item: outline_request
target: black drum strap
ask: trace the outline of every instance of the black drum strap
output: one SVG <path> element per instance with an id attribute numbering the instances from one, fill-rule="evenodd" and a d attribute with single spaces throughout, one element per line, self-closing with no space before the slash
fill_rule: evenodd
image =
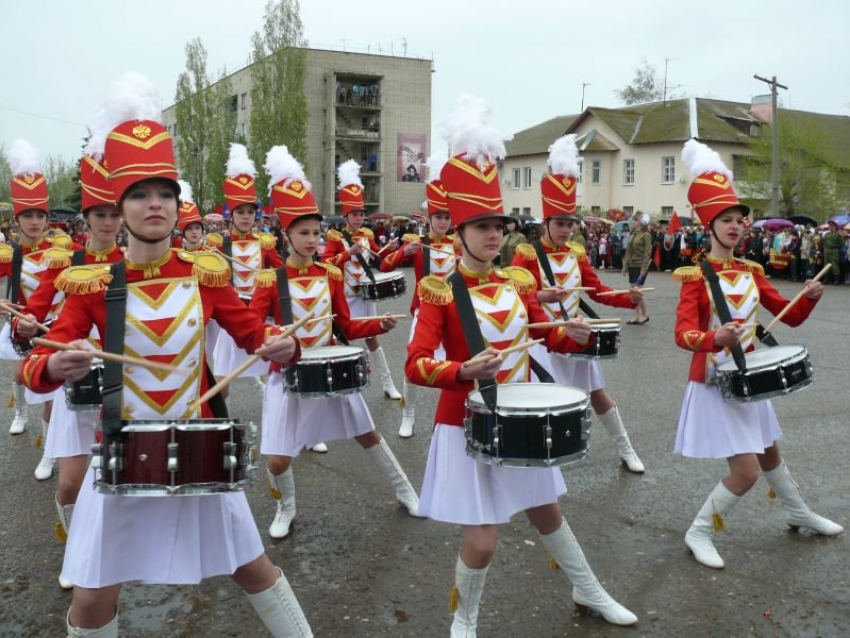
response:
<path id="1" fill-rule="evenodd" d="M 703 260 L 701 264 L 701 268 L 706 279 L 709 283 L 711 293 L 718 316 L 722 324 L 726 324 L 733 321 L 724 295 L 721 287 L 719 277 L 707 260 Z M 741 373 L 746 373 L 747 369 L 745 356 L 740 344 L 737 344 L 730 349 L 736 366 Z"/>
<path id="2" fill-rule="evenodd" d="M 23 256 L 23 248 L 20 244 L 14 248 L 12 260 L 12 275 L 9 279 L 7 287 L 7 298 L 13 303 L 19 303 L 20 285 L 22 272 Z"/>
<path id="3" fill-rule="evenodd" d="M 430 255 L 430 236 L 426 234 L 427 235 L 422 236 L 420 240 L 422 248 L 423 270 L 423 276 L 429 276 L 431 268 Z"/>
<path id="4" fill-rule="evenodd" d="M 276 273 L 278 297 L 282 318 L 284 325 L 289 325 L 293 323 L 292 305 L 288 282 L 288 278 L 285 265 L 276 269 Z"/>
<path id="5" fill-rule="evenodd" d="M 227 404 L 221 393 L 217 393 L 207 401 L 214 418 L 228 418 L 229 414 Z M 204 367 L 204 372 L 208 387 L 212 388 L 215 384 L 217 382 L 205 360 Z"/>
<path id="6" fill-rule="evenodd" d="M 85 260 L 86 248 L 82 248 L 74 251 L 72 255 L 71 264 L 73 266 L 79 266 L 85 264 Z"/>
<path id="7" fill-rule="evenodd" d="M 541 241 L 537 240 L 533 245 L 537 254 L 539 264 L 550 286 L 556 287 L 557 286 L 549 260 Z M 579 301 L 579 307 L 589 318 L 598 319 L 599 315 L 580 296 Z M 562 317 L 565 321 L 570 319 L 566 310 L 561 302 L 558 301 Z"/>
<path id="8" fill-rule="evenodd" d="M 779 344 L 775 337 L 769 332 L 759 323 L 756 327 L 756 337 L 765 345 L 769 347 L 777 347 Z"/>
<path id="9" fill-rule="evenodd" d="M 376 282 L 374 274 L 366 259 L 361 252 L 355 255 L 355 257 L 360 264 L 371 283 L 375 284 Z M 342 230 L 342 234 L 349 246 L 353 246 L 354 242 L 347 230 Z"/>
<path id="10" fill-rule="evenodd" d="M 111 270 L 112 279 L 107 288 L 105 295 L 106 310 L 105 331 L 103 338 L 103 351 L 124 355 L 124 341 L 126 317 L 126 302 L 127 296 L 125 264 L 123 260 L 112 265 Z M 122 427 L 123 364 L 112 361 L 104 361 L 104 367 L 102 397 L 102 429 L 107 435 L 114 436 L 120 435 Z"/>
<path id="11" fill-rule="evenodd" d="M 230 270 L 231 276 L 231 285 L 233 285 L 234 281 L 235 274 L 234 274 L 232 248 L 232 238 L 229 236 L 225 236 L 223 239 L 222 249 L 222 253 L 227 257 L 229 262 L 231 262 Z"/>

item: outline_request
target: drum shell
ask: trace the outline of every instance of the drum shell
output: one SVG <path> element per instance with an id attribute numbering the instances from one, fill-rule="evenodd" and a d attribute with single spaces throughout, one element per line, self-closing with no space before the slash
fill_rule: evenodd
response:
<path id="1" fill-rule="evenodd" d="M 363 298 L 369 301 L 382 301 L 402 297 L 406 292 L 406 281 L 402 272 L 398 272 L 376 275 L 376 282 L 366 281 L 360 284 L 360 291 Z"/>
<path id="2" fill-rule="evenodd" d="M 785 395 L 808 387 L 814 383 L 814 372 L 808 352 L 804 347 L 800 347 L 799 353 L 768 365 L 749 367 L 744 375 L 736 368 L 717 369 L 717 386 L 725 400 L 736 402 L 754 402 Z"/>
<path id="3" fill-rule="evenodd" d="M 325 358 L 303 358 L 294 365 L 286 367 L 283 371 L 286 382 L 286 393 L 303 398 L 318 398 L 363 391 L 369 384 L 369 363 L 366 349 L 359 349 L 358 353 L 352 353 L 337 357 L 329 356 Z"/>
<path id="4" fill-rule="evenodd" d="M 591 326 L 591 337 L 586 345 L 581 351 L 573 353 L 569 353 L 568 356 L 581 359 L 613 359 L 618 357 L 620 341 L 620 325 L 602 325 Z"/>
<path id="5" fill-rule="evenodd" d="M 96 485 L 99 492 L 129 496 L 160 496 L 212 494 L 243 489 L 251 469 L 252 442 L 249 433 L 251 426 L 224 419 L 205 419 L 168 422 L 136 421 L 125 421 L 120 436 L 103 433 L 101 443 L 94 445 L 92 466 L 99 470 Z M 176 460 L 171 471 L 168 464 Z"/>
<path id="6" fill-rule="evenodd" d="M 76 382 L 67 382 L 65 388 L 66 404 L 69 410 L 76 411 L 96 411 L 101 409 L 102 405 L 102 398 L 101 393 L 102 389 L 103 369 L 102 362 L 93 365 L 86 377 Z"/>

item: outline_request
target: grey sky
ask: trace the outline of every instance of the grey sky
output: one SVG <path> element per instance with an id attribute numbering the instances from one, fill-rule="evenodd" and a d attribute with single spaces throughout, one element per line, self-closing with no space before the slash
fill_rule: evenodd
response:
<path id="1" fill-rule="evenodd" d="M 809 2 L 748 0 L 703 2 L 662 0 L 576 2 L 563 0 L 402 2 L 398 0 L 302 0 L 302 17 L 311 47 L 366 51 L 402 54 L 405 37 L 410 55 L 435 59 L 432 110 L 435 128 L 460 92 L 474 92 L 493 104 L 495 124 L 509 134 L 555 116 L 579 112 L 582 81 L 587 82 L 586 105 L 617 106 L 614 90 L 629 83 L 643 57 L 663 71 L 665 57 L 671 58 L 668 82 L 681 94 L 747 102 L 768 87 L 752 79 L 752 74 L 775 75 L 792 89 L 782 95 L 785 107 L 850 116 L 850 77 L 846 41 L 850 18 L 850 4 L 843 0 Z M 199 35 L 208 49 L 210 68 L 235 70 L 247 62 L 252 32 L 260 28 L 266 0 L 0 0 L 0 141 L 7 146 L 17 137 L 25 137 L 47 154 L 77 159 L 86 124 L 110 83 L 128 68 L 148 75 L 159 86 L 166 106 L 173 101 L 176 78 L 185 65 L 184 44 Z M 33 117 L 17 110 L 65 121 Z"/>

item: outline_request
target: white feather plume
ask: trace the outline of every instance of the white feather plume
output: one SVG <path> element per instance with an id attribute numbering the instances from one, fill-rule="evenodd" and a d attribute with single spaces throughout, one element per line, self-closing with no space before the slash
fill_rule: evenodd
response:
<path id="1" fill-rule="evenodd" d="M 338 166 L 338 176 L 340 189 L 348 186 L 355 185 L 364 188 L 360 176 L 360 166 L 354 159 L 350 159 Z"/>
<path id="2" fill-rule="evenodd" d="M 183 180 L 177 180 L 180 187 L 180 193 L 179 198 L 181 202 L 185 203 L 189 202 L 194 203 L 192 186 L 187 182 Z"/>
<path id="3" fill-rule="evenodd" d="M 243 174 L 248 175 L 252 178 L 256 178 L 257 174 L 255 165 L 248 155 L 247 149 L 243 144 L 232 143 L 230 147 L 229 157 L 226 167 L 226 173 L 228 178 L 235 178 Z"/>
<path id="4" fill-rule="evenodd" d="M 483 99 L 469 94 L 462 94 L 441 125 L 442 134 L 449 144 L 451 156 L 462 155 L 465 160 L 475 163 L 481 170 L 485 162 L 495 163 L 499 159 L 505 157 L 506 153 L 504 142 L 512 138 L 506 136 L 490 125 L 491 105 Z"/>
<path id="5" fill-rule="evenodd" d="M 428 168 L 427 184 L 439 179 L 444 166 L 448 161 L 448 154 L 444 151 L 437 151 L 430 155 L 425 163 Z"/>
<path id="6" fill-rule="evenodd" d="M 148 78 L 134 71 L 128 71 L 110 86 L 105 100 L 100 106 L 90 127 L 91 135 L 84 151 L 99 160 L 102 158 L 108 134 L 117 126 L 123 122 L 133 120 L 148 120 L 161 123 L 162 103 L 158 90 Z"/>
<path id="7" fill-rule="evenodd" d="M 429 201 L 425 200 L 421 203 L 420 208 L 423 212 L 426 212 L 428 209 L 428 202 Z"/>
<path id="8" fill-rule="evenodd" d="M 682 160 L 692 177 L 695 177 L 706 172 L 716 172 L 725 175 L 729 180 L 733 180 L 733 174 L 725 164 L 718 153 L 706 145 L 692 138 L 685 143 L 681 154 Z"/>
<path id="9" fill-rule="evenodd" d="M 290 153 L 285 145 L 279 145 L 271 148 L 267 154 L 264 167 L 267 173 L 270 177 L 270 187 L 282 181 L 284 186 L 288 186 L 292 181 L 297 180 L 305 184 L 308 189 L 311 189 L 311 185 L 307 180 L 303 169 L 303 165 Z"/>
<path id="10" fill-rule="evenodd" d="M 12 175 L 20 175 L 30 173 L 41 173 L 42 171 L 39 150 L 29 142 L 23 139 L 16 139 L 11 145 L 8 152 L 8 159 Z"/>
<path id="11" fill-rule="evenodd" d="M 548 162 L 552 173 L 555 174 L 578 178 L 580 173 L 579 164 L 579 152 L 575 142 L 576 138 L 575 134 L 563 136 L 556 140 L 549 148 L 549 155 Z"/>

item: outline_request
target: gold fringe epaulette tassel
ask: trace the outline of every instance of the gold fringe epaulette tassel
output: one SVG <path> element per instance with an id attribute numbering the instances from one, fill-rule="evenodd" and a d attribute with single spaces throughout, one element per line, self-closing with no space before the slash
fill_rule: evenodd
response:
<path id="1" fill-rule="evenodd" d="M 180 251 L 178 253 L 179 258 L 193 264 L 192 274 L 197 277 L 199 283 L 204 286 L 221 288 L 230 285 L 231 281 L 231 274 L 229 265 L 222 256 L 215 252 L 201 251 L 194 252 Z"/>
<path id="2" fill-rule="evenodd" d="M 580 244 L 576 242 L 568 242 L 567 245 L 572 253 L 574 254 L 579 262 L 586 261 L 587 257 L 586 249 Z"/>
<path id="3" fill-rule="evenodd" d="M 433 275 L 429 275 L 421 279 L 417 287 L 417 293 L 421 301 L 443 306 L 448 305 L 453 301 L 453 294 L 451 286 L 444 280 Z"/>
<path id="4" fill-rule="evenodd" d="M 757 275 L 764 276 L 765 272 L 763 266 L 756 262 L 750 260 L 744 259 L 736 259 L 736 261 L 744 267 L 747 271 Z"/>
<path id="5" fill-rule="evenodd" d="M 536 291 L 537 285 L 535 278 L 530 271 L 524 268 L 516 266 L 512 266 L 501 270 L 509 276 L 512 283 L 519 294 L 524 295 L 532 294 Z"/>
<path id="6" fill-rule="evenodd" d="M 422 239 L 420 236 L 414 233 L 406 233 L 401 237 L 401 241 L 409 243 L 418 242 Z"/>
<path id="7" fill-rule="evenodd" d="M 58 275 L 54 283 L 56 289 L 67 294 L 89 294 L 103 291 L 112 279 L 109 267 L 88 265 L 72 266 L 65 269 Z"/>
<path id="8" fill-rule="evenodd" d="M 61 248 L 51 248 L 46 250 L 43 259 L 44 262 L 49 269 L 63 269 L 68 267 L 71 265 L 72 257 L 72 253 Z"/>
<path id="9" fill-rule="evenodd" d="M 459 604 L 459 591 L 456 584 L 453 585 L 450 591 L 449 602 L 449 611 L 453 612 L 457 611 Z"/>
<path id="10" fill-rule="evenodd" d="M 515 251 L 515 255 L 519 255 L 522 260 L 526 261 L 532 261 L 536 260 L 537 256 L 536 251 L 532 245 L 528 243 L 521 243 L 516 247 Z"/>
<path id="11" fill-rule="evenodd" d="M 208 247 L 217 248 L 223 246 L 223 236 L 218 233 L 208 233 L 205 238 L 205 242 Z"/>
<path id="12" fill-rule="evenodd" d="M 326 234 L 327 240 L 332 241 L 343 241 L 343 235 L 338 231 L 334 229 L 329 229 Z"/>
<path id="13" fill-rule="evenodd" d="M 16 403 L 14 395 L 15 394 L 11 394 L 8 401 L 7 406 L 10 409 L 14 408 Z"/>
<path id="14" fill-rule="evenodd" d="M 315 262 L 316 265 L 326 270 L 328 279 L 336 281 L 343 281 L 343 274 L 341 270 L 335 266 L 331 264 L 324 262 Z"/>
<path id="15" fill-rule="evenodd" d="M 259 241 L 260 245 L 263 250 L 272 250 L 276 247 L 277 243 L 277 238 L 273 235 L 269 233 L 260 233 L 256 235 L 256 236 Z"/>
<path id="16" fill-rule="evenodd" d="M 685 266 L 676 269 L 672 274 L 673 280 L 683 283 L 698 281 L 703 278 L 703 273 L 700 267 L 692 266 Z"/>
<path id="17" fill-rule="evenodd" d="M 277 281 L 276 273 L 274 269 L 265 269 L 257 273 L 254 279 L 255 286 L 258 288 L 270 288 L 275 286 Z"/>
<path id="18" fill-rule="evenodd" d="M 0 244 L 0 263 L 11 263 L 13 258 L 14 248 L 9 244 Z"/>

